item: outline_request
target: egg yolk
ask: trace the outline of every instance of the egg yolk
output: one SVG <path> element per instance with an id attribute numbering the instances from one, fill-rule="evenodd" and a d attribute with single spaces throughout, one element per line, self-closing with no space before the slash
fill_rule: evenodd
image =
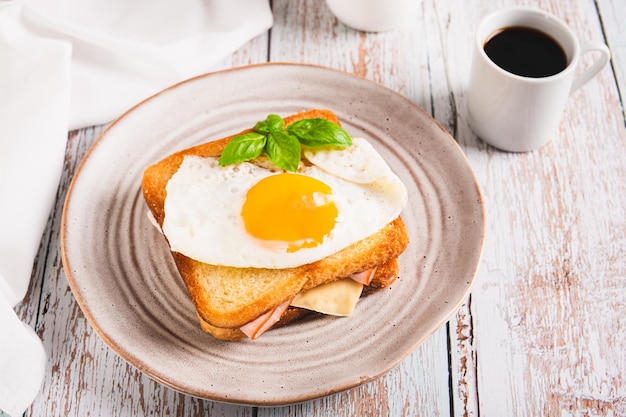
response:
<path id="1" fill-rule="evenodd" d="M 282 241 L 288 243 L 288 252 L 294 252 L 302 248 L 318 246 L 335 226 L 338 211 L 331 199 L 332 190 L 330 186 L 314 178 L 298 174 L 284 173 L 270 176 L 261 180 L 251 187 L 247 194 L 241 213 L 247 232 L 258 239 L 273 241 Z"/>

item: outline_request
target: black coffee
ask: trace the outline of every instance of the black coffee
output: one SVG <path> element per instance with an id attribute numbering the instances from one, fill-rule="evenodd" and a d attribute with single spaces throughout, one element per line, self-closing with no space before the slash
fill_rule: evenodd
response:
<path id="1" fill-rule="evenodd" d="M 486 42 L 483 47 L 489 58 L 500 67 L 514 74 L 527 77 L 540 78 L 557 74 L 567 67 L 567 60 L 564 50 L 555 40 L 548 35 L 537 30 L 525 27 L 507 27 L 493 34 Z"/>

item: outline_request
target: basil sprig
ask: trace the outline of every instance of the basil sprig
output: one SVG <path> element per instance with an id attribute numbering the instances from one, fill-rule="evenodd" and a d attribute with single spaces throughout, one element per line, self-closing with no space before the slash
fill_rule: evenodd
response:
<path id="1" fill-rule="evenodd" d="M 320 118 L 302 119 L 285 127 L 283 119 L 279 115 L 271 114 L 263 121 L 257 122 L 252 131 L 232 138 L 223 151 L 219 160 L 219 165 L 223 166 L 251 160 L 264 153 L 273 164 L 284 170 L 293 172 L 297 171 L 300 159 L 301 145 L 309 147 L 329 146 L 344 147 L 350 146 L 352 142 L 347 132 L 333 122 Z"/>

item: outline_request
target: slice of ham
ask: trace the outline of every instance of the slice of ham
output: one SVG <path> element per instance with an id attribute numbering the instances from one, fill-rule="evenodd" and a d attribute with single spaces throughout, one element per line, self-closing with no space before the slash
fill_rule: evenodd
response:
<path id="1" fill-rule="evenodd" d="M 241 331 L 252 340 L 260 336 L 278 322 L 285 310 L 289 307 L 291 300 L 290 300 L 283 303 L 240 328 Z"/>
<path id="2" fill-rule="evenodd" d="M 289 307 L 291 300 L 283 303 L 240 328 L 241 331 L 252 340 L 256 339 L 278 322 L 285 310 Z M 374 278 L 377 267 L 375 267 L 359 273 L 352 274 L 349 278 L 364 285 L 369 285 Z"/>
<path id="3" fill-rule="evenodd" d="M 373 279 L 374 278 L 377 267 L 372 268 L 359 273 L 352 274 L 350 277 L 351 279 L 364 285 L 369 285 Z"/>

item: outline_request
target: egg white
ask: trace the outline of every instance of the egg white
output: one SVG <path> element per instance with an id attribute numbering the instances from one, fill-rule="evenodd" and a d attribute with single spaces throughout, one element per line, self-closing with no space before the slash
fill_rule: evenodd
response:
<path id="1" fill-rule="evenodd" d="M 248 190 L 261 179 L 281 173 L 263 164 L 249 162 L 220 167 L 217 158 L 185 157 L 179 169 L 169 181 L 166 188 L 165 213 L 162 229 L 172 250 L 203 263 L 236 267 L 277 268 L 293 267 L 317 261 L 375 233 L 398 216 L 407 202 L 407 189 L 371 145 L 365 141 L 365 145 L 358 139 L 352 149 L 327 151 L 317 159 L 322 168 L 314 165 L 301 164 L 298 173 L 318 179 L 331 187 L 333 201 L 339 212 L 334 228 L 320 245 L 287 253 L 288 242 L 266 241 L 255 238 L 246 232 L 241 212 Z M 363 175 L 364 160 L 377 161 L 372 166 L 374 174 Z M 316 159 L 314 150 L 304 154 L 314 164 Z M 350 180 L 352 175 L 358 181 Z"/>

